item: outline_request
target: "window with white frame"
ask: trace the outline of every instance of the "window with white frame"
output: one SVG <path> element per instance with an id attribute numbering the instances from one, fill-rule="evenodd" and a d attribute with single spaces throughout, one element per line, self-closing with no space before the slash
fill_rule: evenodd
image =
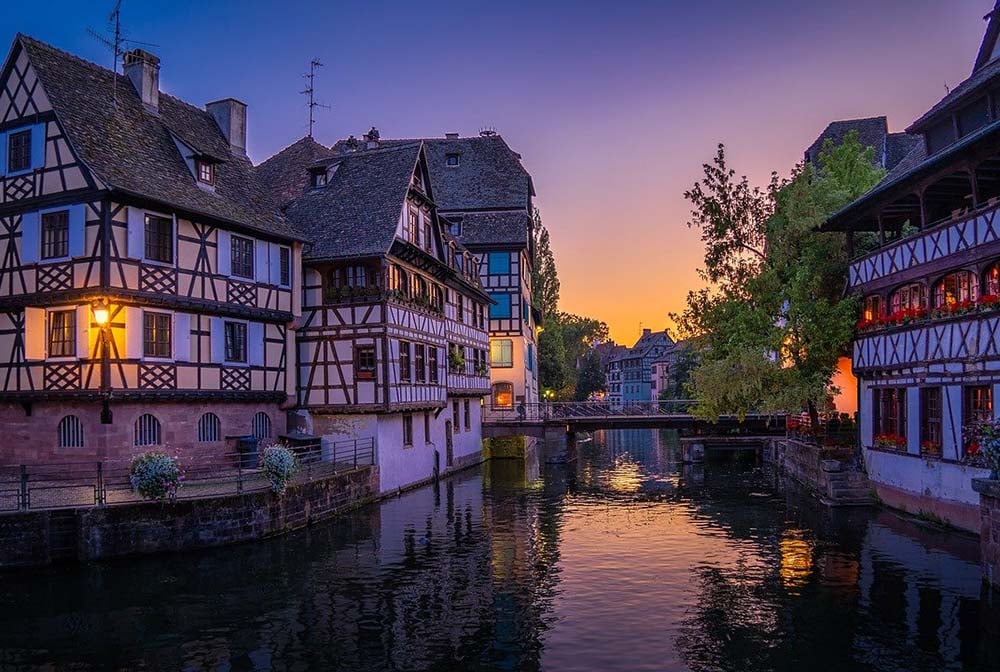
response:
<path id="1" fill-rule="evenodd" d="M 233 276 L 249 279 L 254 279 L 254 240 L 239 236 L 233 235 L 231 238 L 231 265 L 230 269 Z"/>
<path id="2" fill-rule="evenodd" d="M 144 357 L 167 358 L 172 356 L 171 314 L 145 311 L 143 315 L 143 353 Z"/>
<path id="3" fill-rule="evenodd" d="M 247 324 L 244 322 L 225 321 L 224 324 L 224 354 L 226 362 L 241 363 L 247 363 Z"/>
<path id="4" fill-rule="evenodd" d="M 49 313 L 49 324 L 48 357 L 76 357 L 76 310 L 62 310 L 60 311 L 53 311 Z"/>
<path id="5" fill-rule="evenodd" d="M 144 257 L 149 260 L 165 263 L 173 263 L 174 241 L 173 222 L 171 218 L 146 213 L 145 218 Z"/>

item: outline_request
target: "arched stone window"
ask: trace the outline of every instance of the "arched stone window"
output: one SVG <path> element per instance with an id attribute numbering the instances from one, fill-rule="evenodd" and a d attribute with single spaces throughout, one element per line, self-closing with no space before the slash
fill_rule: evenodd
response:
<path id="1" fill-rule="evenodd" d="M 200 417 L 198 425 L 198 442 L 216 442 L 221 440 L 221 422 L 218 416 L 212 412 L 207 412 Z"/>
<path id="2" fill-rule="evenodd" d="M 252 423 L 252 435 L 257 439 L 271 438 L 272 434 L 272 427 L 271 420 L 265 412 L 261 411 L 254 415 Z"/>
<path id="3" fill-rule="evenodd" d="M 133 445 L 139 447 L 161 445 L 161 425 L 158 419 L 151 414 L 143 414 L 136 420 L 134 428 L 134 441 Z"/>
<path id="4" fill-rule="evenodd" d="M 966 302 L 974 302 L 978 299 L 979 289 L 979 283 L 977 275 L 969 271 L 961 270 L 950 273 L 942 278 L 935 284 L 933 294 L 934 308 L 947 308 Z"/>
<path id="5" fill-rule="evenodd" d="M 84 447 L 84 437 L 83 426 L 79 418 L 74 415 L 67 415 L 61 419 L 58 425 L 58 445 L 60 448 L 77 447 Z"/>

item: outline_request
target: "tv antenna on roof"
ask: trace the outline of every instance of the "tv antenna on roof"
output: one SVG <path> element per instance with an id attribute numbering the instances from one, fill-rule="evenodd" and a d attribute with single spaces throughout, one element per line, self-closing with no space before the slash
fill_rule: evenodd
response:
<path id="1" fill-rule="evenodd" d="M 117 109 L 117 86 L 118 64 L 125 44 L 150 46 L 154 47 L 159 45 L 129 39 L 125 37 L 122 32 L 120 17 L 123 0 L 116 0 L 114 8 L 108 15 L 108 26 L 107 30 L 110 35 L 104 35 L 92 28 L 88 27 L 87 32 L 94 38 L 113 51 L 113 71 L 115 75 L 113 79 L 113 103 Z"/>
<path id="2" fill-rule="evenodd" d="M 315 90 L 314 85 L 314 81 L 316 69 L 323 66 L 319 59 L 315 58 L 310 63 L 310 72 L 302 76 L 307 79 L 309 83 L 306 89 L 300 92 L 303 95 L 308 95 L 309 121 L 309 128 L 308 137 L 312 138 L 313 134 L 314 121 L 314 110 L 318 107 L 329 109 L 329 105 L 323 104 L 315 100 L 314 95 Z"/>

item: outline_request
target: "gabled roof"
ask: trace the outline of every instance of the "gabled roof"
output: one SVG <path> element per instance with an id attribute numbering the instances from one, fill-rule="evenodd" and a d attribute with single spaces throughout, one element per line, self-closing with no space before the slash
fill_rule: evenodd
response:
<path id="1" fill-rule="evenodd" d="M 906 129 L 909 133 L 920 132 L 939 118 L 942 114 L 981 93 L 985 87 L 1000 71 L 1000 58 L 996 58 L 996 44 L 1000 30 L 1000 0 L 997 0 L 993 10 L 984 17 L 988 22 L 986 30 L 977 55 L 971 75 L 952 90 Z"/>
<path id="2" fill-rule="evenodd" d="M 902 132 L 900 133 L 889 133 L 886 138 L 883 166 L 887 171 L 892 171 L 918 148 L 922 151 L 924 147 L 924 140 L 922 136 Z"/>
<path id="3" fill-rule="evenodd" d="M 387 254 L 392 246 L 411 180 L 422 152 L 422 145 L 418 142 L 337 157 L 329 161 L 329 176 L 326 186 L 310 188 L 286 207 L 286 218 L 314 244 L 305 252 L 308 259 L 334 259 L 350 257 L 379 256 Z M 272 158 L 278 163 L 293 163 L 290 155 L 296 153 L 295 144 Z M 282 175 L 275 166 L 272 174 Z M 308 166 L 302 166 L 304 173 Z"/>
<path id="4" fill-rule="evenodd" d="M 857 132 L 859 141 L 862 145 L 874 148 L 877 156 L 881 159 L 882 154 L 888 132 L 887 118 L 883 116 L 874 117 L 834 121 L 830 123 L 805 152 L 805 159 L 809 162 L 814 164 L 818 162 L 820 153 L 826 140 L 831 140 L 834 145 L 839 145 L 851 131 Z"/>
<path id="5" fill-rule="evenodd" d="M 497 212 L 475 212 L 458 215 L 444 215 L 448 221 L 461 221 L 461 232 L 459 239 L 467 245 L 476 246 L 491 246 L 514 245 L 522 247 L 528 245 L 528 234 L 530 222 L 528 215 L 525 211 L 501 211 Z"/>
<path id="6" fill-rule="evenodd" d="M 164 203 L 175 208 L 207 216 L 280 237 L 296 237 L 260 186 L 254 167 L 247 157 L 234 154 L 214 119 L 209 113 L 160 91 L 158 115 L 146 111 L 128 78 L 30 37 L 18 33 L 14 47 L 25 50 L 58 119 L 79 157 L 95 177 L 114 190 Z M 200 189 L 173 141 L 173 134 L 204 155 L 225 158 L 216 167 L 214 193 Z M 112 91 L 116 78 L 118 106 L 114 106 Z"/>
<path id="7" fill-rule="evenodd" d="M 420 142 L 424 144 L 432 182 L 435 187 L 435 202 L 441 212 L 477 210 L 527 209 L 534 191 L 530 175 L 523 167 L 520 155 L 512 150 L 499 134 L 459 138 L 379 139 L 378 146 L 383 147 Z M 338 156 L 376 150 L 365 149 L 364 144 L 353 150 L 346 139 L 333 144 L 332 149 Z M 448 154 L 459 154 L 459 166 L 447 167 Z"/>
<path id="8" fill-rule="evenodd" d="M 284 206 L 304 193 L 310 186 L 310 175 L 308 169 L 320 160 L 333 157 L 334 151 L 315 141 L 312 137 L 306 136 L 278 152 L 257 167 L 258 174 L 263 185 L 277 205 Z"/>

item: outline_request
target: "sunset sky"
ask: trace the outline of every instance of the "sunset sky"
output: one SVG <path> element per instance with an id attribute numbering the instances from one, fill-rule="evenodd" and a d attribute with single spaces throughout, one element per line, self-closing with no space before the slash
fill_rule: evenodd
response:
<path id="1" fill-rule="evenodd" d="M 442 136 L 446 132 L 474 134 L 484 127 L 496 128 L 522 157 L 534 179 L 544 225 L 550 230 L 562 284 L 561 309 L 606 320 L 616 341 L 632 344 L 643 326 L 659 329 L 668 325 L 667 313 L 681 309 L 686 291 L 697 286 L 701 249 L 697 232 L 686 228 L 688 209 L 682 195 L 723 141 L 736 169 L 763 183 L 772 169 L 787 172 L 830 120 L 888 114 L 891 130 L 901 130 L 969 74 L 993 0 L 841 0 L 833 4 L 791 0 L 671 2 L 425 2 L 148 2 L 125 0 L 122 19 L 130 37 L 157 45 L 146 48 L 161 57 L 161 88 L 195 104 L 232 95 L 249 103 L 249 152 L 257 163 L 307 133 L 303 74 L 314 56 L 324 61 L 317 80 L 318 98 L 331 109 L 319 110 L 315 138 L 327 144 L 375 125 L 384 137 Z M 112 0 L 101 2 L 6 3 L 0 31 L 5 50 L 18 30 L 108 66 L 111 54 L 86 32 L 88 26 L 104 31 Z"/>

